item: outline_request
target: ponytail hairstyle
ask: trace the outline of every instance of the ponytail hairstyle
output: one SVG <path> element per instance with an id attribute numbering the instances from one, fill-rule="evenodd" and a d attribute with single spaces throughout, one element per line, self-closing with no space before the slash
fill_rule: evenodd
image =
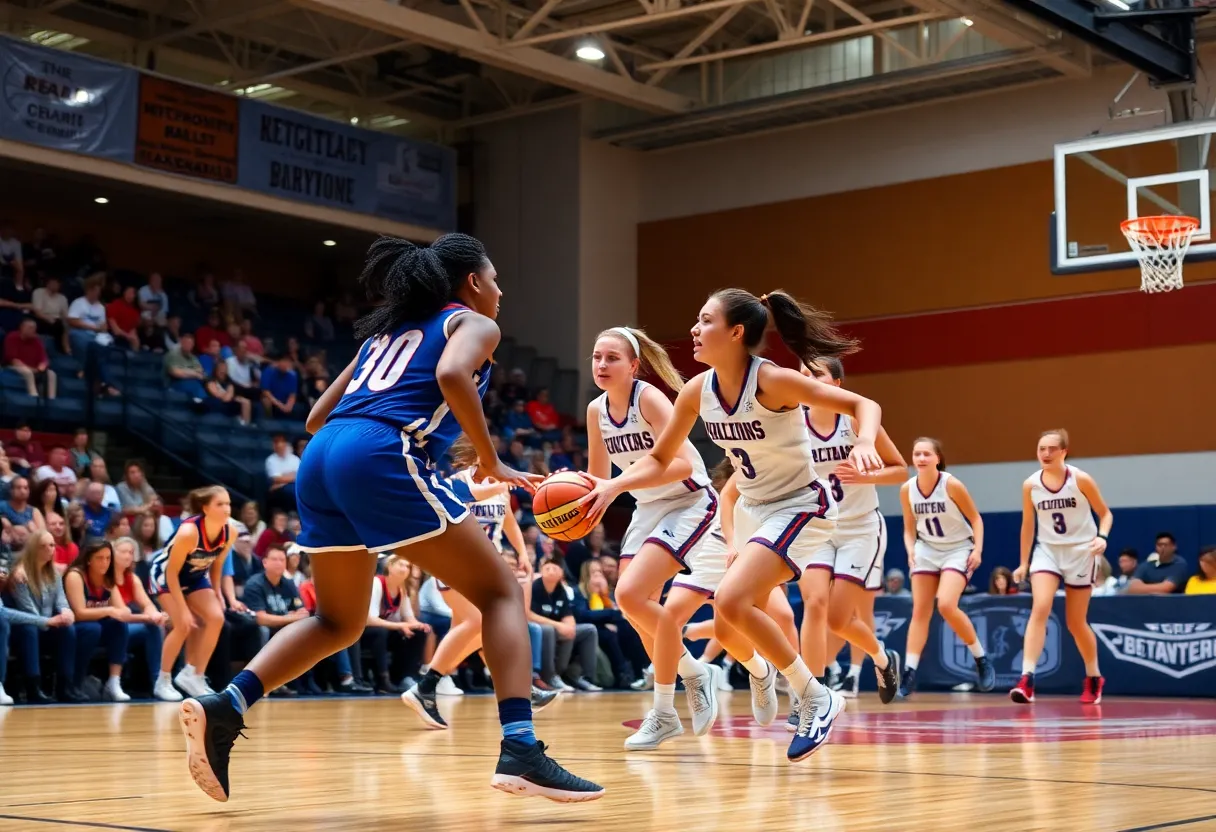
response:
<path id="1" fill-rule="evenodd" d="M 489 262 L 483 244 L 472 236 L 450 232 L 438 238 L 430 246 L 418 246 L 403 238 L 380 236 L 369 248 L 363 270 L 358 279 L 370 298 L 381 299 L 379 305 L 356 322 L 355 333 L 357 339 L 362 340 L 388 333 L 403 321 L 424 319 L 435 314 L 453 298 L 466 276 L 481 269 Z"/>
<path id="2" fill-rule="evenodd" d="M 214 498 L 225 491 L 224 487 L 220 485 L 212 485 L 196 489 L 190 492 L 187 499 L 187 509 L 191 515 L 201 514 L 206 506 L 210 505 Z"/>
<path id="3" fill-rule="evenodd" d="M 721 492 L 734 472 L 734 468 L 729 457 L 724 457 L 710 472 L 711 481 L 715 491 Z"/>
<path id="4" fill-rule="evenodd" d="M 923 442 L 931 445 L 935 453 L 939 457 L 939 461 L 936 467 L 938 471 L 942 471 L 946 470 L 947 466 L 941 442 L 937 439 L 931 437 L 923 436 L 916 439 L 913 444 L 913 448 L 914 446 Z"/>
<path id="5" fill-rule="evenodd" d="M 762 345 L 770 318 L 785 345 L 805 364 L 825 358 L 837 358 L 857 352 L 861 347 L 858 341 L 842 334 L 833 326 L 829 314 L 800 302 L 784 290 L 776 290 L 758 298 L 744 289 L 724 289 L 710 296 L 719 301 L 723 308 L 727 324 L 731 326 L 743 325 L 744 329 L 743 343 L 752 352 Z"/>
<path id="6" fill-rule="evenodd" d="M 474 465 L 478 459 L 476 451 L 471 441 L 466 435 L 462 434 L 452 444 L 449 449 L 449 455 L 453 464 L 457 469 L 464 470 Z"/>
<path id="7" fill-rule="evenodd" d="M 684 385 L 684 378 L 675 368 L 667 352 L 661 345 L 646 334 L 643 329 L 632 327 L 618 327 L 603 331 L 597 336 L 597 340 L 610 336 L 618 339 L 625 343 L 628 352 L 633 354 L 639 362 L 641 370 L 658 378 L 671 390 L 678 393 Z M 626 336 L 625 331 L 634 336 L 632 341 Z"/>
<path id="8" fill-rule="evenodd" d="M 1039 439 L 1040 441 L 1045 437 L 1049 435 L 1055 435 L 1059 437 L 1061 449 L 1065 452 L 1065 457 L 1067 457 L 1067 453 L 1069 449 L 1069 435 L 1066 429 L 1061 428 L 1043 431 L 1040 435 Z"/>

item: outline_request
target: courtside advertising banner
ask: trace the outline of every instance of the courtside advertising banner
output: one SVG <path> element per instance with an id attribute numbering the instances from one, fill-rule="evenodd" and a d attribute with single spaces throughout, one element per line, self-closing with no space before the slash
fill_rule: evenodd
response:
<path id="1" fill-rule="evenodd" d="M 3 96 L 0 102 L 0 137 L 57 150 L 85 154 L 129 163 L 133 160 L 139 74 L 136 70 L 65 51 L 42 48 L 7 38 L 0 38 L 0 82 Z"/>

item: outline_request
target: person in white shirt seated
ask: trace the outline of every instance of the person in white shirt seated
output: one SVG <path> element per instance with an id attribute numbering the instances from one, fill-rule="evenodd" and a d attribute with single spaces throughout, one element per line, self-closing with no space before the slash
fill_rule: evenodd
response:
<path id="1" fill-rule="evenodd" d="M 291 512 L 296 509 L 295 481 L 300 464 L 300 459 L 292 450 L 285 436 L 277 433 L 273 438 L 274 453 L 267 457 L 265 464 L 266 474 L 270 484 L 267 502 L 271 507 L 279 507 Z"/>
<path id="2" fill-rule="evenodd" d="M 152 321 L 159 326 L 164 326 L 168 317 L 169 303 L 168 297 L 163 288 L 163 277 L 158 273 L 151 273 L 148 284 L 141 287 L 138 292 L 137 299 L 142 317 Z"/>
<path id="3" fill-rule="evenodd" d="M 257 362 L 249 352 L 247 344 L 241 339 L 236 341 L 232 355 L 227 358 L 228 375 L 238 397 L 252 401 L 260 400 L 259 378 L 260 372 Z"/>

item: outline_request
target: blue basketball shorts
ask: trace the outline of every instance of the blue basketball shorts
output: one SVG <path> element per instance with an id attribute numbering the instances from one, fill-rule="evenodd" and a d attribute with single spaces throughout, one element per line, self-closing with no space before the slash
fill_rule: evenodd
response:
<path id="1" fill-rule="evenodd" d="M 387 424 L 365 419 L 339 419 L 325 426 L 307 446 L 296 477 L 296 494 L 302 530 L 297 542 L 303 551 L 348 550 L 390 551 L 443 533 L 449 524 L 462 522 L 469 513 L 447 483 L 428 463 L 423 455 L 410 452 L 410 441 L 403 432 Z"/>
<path id="2" fill-rule="evenodd" d="M 210 578 L 210 567 L 200 570 L 195 570 L 186 563 L 178 573 L 179 586 L 185 596 L 204 589 L 212 589 Z M 149 589 L 151 595 L 165 594 L 169 592 L 166 573 L 168 562 L 168 556 L 167 551 L 163 557 L 158 557 L 151 562 L 149 574 Z"/>

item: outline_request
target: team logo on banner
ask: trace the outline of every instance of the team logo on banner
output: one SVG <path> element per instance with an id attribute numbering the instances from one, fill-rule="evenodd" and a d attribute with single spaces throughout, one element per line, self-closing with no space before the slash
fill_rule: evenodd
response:
<path id="1" fill-rule="evenodd" d="M 1216 666 L 1216 632 L 1210 623 L 1145 623 L 1137 627 L 1095 623 L 1091 625 L 1100 640 L 1116 659 L 1152 669 L 1175 679 L 1181 679 Z"/>
<path id="2" fill-rule="evenodd" d="M 908 620 L 907 618 L 894 616 L 891 613 L 882 611 L 876 611 L 874 615 L 875 619 L 875 635 L 880 641 L 885 640 L 893 633 L 904 627 Z"/>
<path id="3" fill-rule="evenodd" d="M 997 685 L 1001 687 L 1014 685 L 1021 678 L 1024 635 L 1030 612 L 1029 607 L 1009 606 L 985 606 L 967 610 L 978 636 L 997 672 Z M 951 628 L 943 623 L 940 630 L 942 664 L 946 671 L 963 681 L 974 682 L 976 671 L 975 660 L 965 645 L 961 643 Z M 1036 675 L 1040 678 L 1048 677 L 1060 669 L 1062 662 L 1061 623 L 1053 611 L 1048 620 L 1043 652 L 1036 667 Z"/>

